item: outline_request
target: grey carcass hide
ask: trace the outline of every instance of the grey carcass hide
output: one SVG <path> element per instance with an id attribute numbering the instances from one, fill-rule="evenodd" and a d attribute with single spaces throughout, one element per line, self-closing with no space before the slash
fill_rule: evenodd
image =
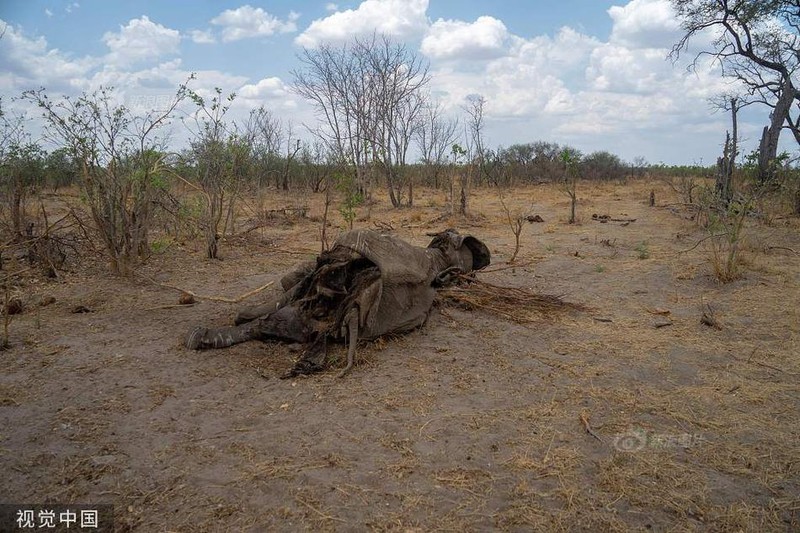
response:
<path id="1" fill-rule="evenodd" d="M 436 234 L 427 248 L 413 246 L 396 237 L 369 230 L 356 230 L 341 235 L 330 250 L 320 255 L 315 262 L 304 263 L 282 279 L 283 292 L 270 302 L 243 310 L 237 317 L 236 326 L 219 328 L 196 328 L 190 332 L 185 345 L 191 349 L 219 348 L 254 339 L 275 339 L 309 344 L 307 349 L 288 376 L 319 371 L 325 366 L 327 338 L 349 341 L 347 372 L 351 366 L 356 343 L 360 339 L 373 339 L 388 333 L 401 333 L 423 325 L 427 319 L 435 296 L 435 287 L 455 272 L 465 273 L 485 267 L 490 261 L 490 252 L 476 237 L 459 235 L 457 231 L 450 229 Z"/>

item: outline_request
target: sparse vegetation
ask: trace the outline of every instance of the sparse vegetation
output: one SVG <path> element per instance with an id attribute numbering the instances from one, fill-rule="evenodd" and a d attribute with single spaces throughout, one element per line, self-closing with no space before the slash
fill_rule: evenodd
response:
<path id="1" fill-rule="evenodd" d="M 638 259 L 643 260 L 650 258 L 650 251 L 648 245 L 646 241 L 641 241 L 635 248 L 637 255 Z"/>

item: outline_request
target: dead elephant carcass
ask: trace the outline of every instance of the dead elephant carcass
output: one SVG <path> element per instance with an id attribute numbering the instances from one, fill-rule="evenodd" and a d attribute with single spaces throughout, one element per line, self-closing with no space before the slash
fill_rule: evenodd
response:
<path id="1" fill-rule="evenodd" d="M 196 328 L 190 332 L 185 345 L 191 349 L 221 348 L 254 339 L 266 340 L 273 339 L 307 344 L 307 348 L 288 376 L 311 373 L 323 369 L 326 361 L 326 343 L 329 338 L 349 341 L 346 372 L 352 365 L 356 344 L 359 339 L 373 339 L 389 333 L 402 333 L 423 325 L 428 318 L 437 286 L 454 273 L 465 273 L 485 267 L 490 261 L 490 253 L 486 246 L 475 237 L 459 235 L 454 229 L 435 234 L 427 248 L 413 246 L 396 237 L 369 230 L 356 230 L 341 235 L 330 250 L 321 254 L 316 261 L 303 264 L 280 281 L 284 291 L 272 301 L 242 310 L 236 318 L 236 326 L 219 328 Z"/>

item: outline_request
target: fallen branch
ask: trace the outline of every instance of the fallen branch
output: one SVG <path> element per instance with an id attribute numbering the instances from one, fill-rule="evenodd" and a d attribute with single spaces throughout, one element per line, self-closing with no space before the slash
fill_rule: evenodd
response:
<path id="1" fill-rule="evenodd" d="M 214 296 L 201 295 L 185 289 L 175 286 L 155 281 L 151 278 L 142 274 L 137 274 L 139 276 L 156 285 L 178 291 L 189 295 L 197 299 L 221 302 L 226 303 L 238 303 L 264 290 L 274 284 L 274 281 L 271 281 L 262 286 L 247 292 L 235 298 L 230 298 Z M 182 304 L 176 304 L 179 306 Z"/>
<path id="2" fill-rule="evenodd" d="M 198 304 L 196 303 L 184 304 L 169 304 L 158 306 L 147 308 L 146 307 L 145 311 L 150 311 L 166 309 L 177 308 L 192 307 Z"/>
<path id="3" fill-rule="evenodd" d="M 699 240 L 695 245 L 690 248 L 678 252 L 678 254 L 681 254 L 689 252 L 695 249 L 703 242 L 710 239 L 717 237 L 727 236 L 729 232 L 725 232 L 718 234 L 712 234 L 705 237 Z"/>
<path id="4" fill-rule="evenodd" d="M 756 353 L 756 349 L 754 349 L 749 358 L 745 360 L 745 359 L 737 357 L 732 354 L 727 354 L 733 359 L 740 362 L 754 364 L 766 368 L 779 372 L 783 374 L 787 374 L 792 376 L 796 376 L 799 374 L 791 372 L 788 372 L 781 368 L 765 363 L 758 361 L 753 361 L 752 358 Z"/>
<path id="5" fill-rule="evenodd" d="M 506 266 L 491 269 L 487 270 L 483 269 L 474 272 L 480 274 L 491 273 L 510 269 L 517 268 L 523 268 L 529 266 L 535 262 L 531 260 L 524 263 L 509 264 Z"/>
<path id="6" fill-rule="evenodd" d="M 767 251 L 772 250 L 785 250 L 793 253 L 796 255 L 800 255 L 797 251 L 793 249 L 788 247 L 778 246 L 770 246 L 766 248 Z"/>

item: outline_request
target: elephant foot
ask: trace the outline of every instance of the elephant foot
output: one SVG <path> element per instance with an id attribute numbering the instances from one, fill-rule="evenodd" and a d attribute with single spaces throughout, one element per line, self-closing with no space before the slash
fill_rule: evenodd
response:
<path id="1" fill-rule="evenodd" d="M 188 335 L 185 344 L 186 347 L 191 350 L 198 350 L 209 347 L 205 341 L 205 339 L 208 333 L 208 328 L 198 326 L 192 329 Z"/>

